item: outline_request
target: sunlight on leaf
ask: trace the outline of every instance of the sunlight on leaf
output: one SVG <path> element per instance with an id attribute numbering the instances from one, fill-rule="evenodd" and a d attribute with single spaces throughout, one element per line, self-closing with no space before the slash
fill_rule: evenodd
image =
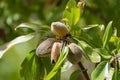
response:
<path id="1" fill-rule="evenodd" d="M 61 73 L 62 72 L 64 72 L 70 69 L 73 65 L 71 62 L 67 61 L 66 61 L 63 66 L 62 69 Z"/>
<path id="2" fill-rule="evenodd" d="M 24 30 L 26 28 L 30 29 L 36 32 L 41 32 L 41 33 L 45 32 L 49 32 L 50 31 L 50 27 L 46 25 L 44 25 L 33 23 L 23 23 L 19 25 L 14 29 L 16 30 L 23 29 Z"/>
<path id="3" fill-rule="evenodd" d="M 80 8 L 78 8 L 76 3 L 75 0 L 69 0 L 69 2 L 68 2 L 65 10 L 63 15 L 65 19 L 66 17 L 67 19 L 69 22 L 68 22 L 70 26 L 71 27 L 76 24 L 79 20 L 80 16 Z"/>
<path id="4" fill-rule="evenodd" d="M 84 27 L 81 29 L 86 30 L 91 29 L 92 28 L 100 26 L 97 24 L 93 24 L 95 25 L 87 25 L 87 27 Z"/>
<path id="5" fill-rule="evenodd" d="M 97 66 L 94 70 L 91 75 L 91 80 L 104 80 L 105 78 L 106 77 L 107 77 L 109 70 L 109 63 L 105 61 L 104 61 L 99 64 Z"/>
<path id="6" fill-rule="evenodd" d="M 33 34 L 27 34 L 29 35 L 20 36 L 16 38 L 7 44 L 4 45 L 0 47 L 0 59 L 2 57 L 5 52 L 15 45 L 21 43 L 25 42 L 33 38 L 34 38 L 35 35 Z"/>
<path id="7" fill-rule="evenodd" d="M 41 24 L 29 23 L 23 23 L 19 25 L 14 29 L 16 30 L 20 28 L 29 28 L 35 31 L 38 30 L 41 25 Z"/>
<path id="8" fill-rule="evenodd" d="M 108 75 L 106 76 L 106 80 L 112 80 L 113 75 L 114 71 L 114 68 L 110 68 Z"/>
<path id="9" fill-rule="evenodd" d="M 71 15 L 72 21 L 70 22 L 74 25 L 79 21 L 80 15 L 80 9 L 78 8 L 72 8 L 71 11 Z"/>
<path id="10" fill-rule="evenodd" d="M 101 61 L 101 58 L 97 51 L 93 50 L 92 53 L 92 55 L 90 55 L 90 59 L 93 63 L 97 63 Z"/>
<path id="11" fill-rule="evenodd" d="M 119 42 L 119 38 L 115 36 L 111 36 L 110 40 L 109 41 L 109 45 L 108 43 L 110 50 L 112 50 L 116 49 L 119 50 L 120 48 L 118 46 Z"/>

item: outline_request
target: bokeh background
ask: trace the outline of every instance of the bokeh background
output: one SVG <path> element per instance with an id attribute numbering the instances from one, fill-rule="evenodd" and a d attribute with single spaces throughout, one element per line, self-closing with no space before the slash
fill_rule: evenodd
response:
<path id="1" fill-rule="evenodd" d="M 46 25 L 50 25 L 53 21 L 61 20 L 62 16 L 63 16 L 63 12 L 65 8 L 66 4 L 68 0 L 0 0 L 0 47 L 1 45 L 0 50 L 2 46 L 15 38 L 23 34 L 21 33 L 23 32 L 14 31 L 15 27 L 21 23 L 26 22 L 32 22 L 41 23 Z M 120 36 L 120 0 L 84 0 L 85 2 L 84 10 L 83 11 L 79 23 L 81 27 L 92 24 L 102 24 L 107 25 L 108 22 L 112 20 L 113 22 L 113 27 L 117 28 L 118 32 L 118 36 Z M 20 66 L 26 55 L 31 49 L 36 48 L 35 41 L 36 43 L 36 39 L 32 39 L 26 43 L 19 44 L 14 46 L 9 50 L 6 52 L 2 58 L 0 58 L 0 80 L 22 80 L 22 79 L 19 74 Z M 76 0 L 78 1 L 80 0 Z"/>

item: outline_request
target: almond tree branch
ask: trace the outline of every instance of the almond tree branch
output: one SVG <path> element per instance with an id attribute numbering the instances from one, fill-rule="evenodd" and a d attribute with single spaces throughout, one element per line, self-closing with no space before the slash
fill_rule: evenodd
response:
<path id="1" fill-rule="evenodd" d="M 90 80 L 89 76 L 86 69 L 84 67 L 80 61 L 78 64 L 80 68 L 86 79 L 86 80 Z"/>

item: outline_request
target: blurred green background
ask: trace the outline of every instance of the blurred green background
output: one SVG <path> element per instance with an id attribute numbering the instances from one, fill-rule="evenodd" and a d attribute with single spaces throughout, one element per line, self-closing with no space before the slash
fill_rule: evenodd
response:
<path id="1" fill-rule="evenodd" d="M 61 20 L 62 14 L 65 8 L 66 4 L 68 0 L 0 0 L 0 45 L 1 46 L 10 41 L 19 36 L 23 34 L 22 32 L 15 31 L 14 28 L 21 23 L 26 22 L 32 22 L 39 23 L 47 25 L 51 25 L 49 24 L 54 21 Z M 90 24 L 105 24 L 105 25 L 110 21 L 112 20 L 113 22 L 113 27 L 116 27 L 118 31 L 118 36 L 120 36 L 120 29 L 119 25 L 120 21 L 120 0 L 85 0 L 85 6 L 79 22 L 80 26 L 83 27 Z M 24 59 L 26 55 L 26 53 L 29 53 L 29 51 L 36 48 L 36 43 L 37 39 L 33 39 L 25 43 L 19 44 L 16 45 L 6 52 L 2 58 L 0 58 L 0 80 L 22 80 L 22 79 L 19 74 L 20 65 Z M 78 1 L 80 0 L 76 0 Z M 1 51 L 1 47 L 0 48 Z"/>

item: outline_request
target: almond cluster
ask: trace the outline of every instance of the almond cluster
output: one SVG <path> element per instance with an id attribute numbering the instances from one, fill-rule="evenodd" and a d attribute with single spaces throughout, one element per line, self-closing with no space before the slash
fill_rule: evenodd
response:
<path id="1" fill-rule="evenodd" d="M 65 35 L 68 35 L 69 31 L 66 25 L 60 22 L 53 22 L 51 25 L 51 30 L 53 33 L 55 35 L 59 37 L 59 39 L 53 38 L 49 38 L 45 40 L 41 43 L 39 45 L 36 50 L 36 55 L 39 57 L 45 57 L 51 55 L 51 63 L 54 64 L 56 63 L 60 55 L 61 51 L 63 47 L 63 44 L 67 42 L 67 40 L 65 41 L 63 40 L 68 38 L 66 38 L 67 36 Z M 67 43 L 70 50 L 69 51 L 67 58 L 72 64 L 77 64 L 80 60 L 82 56 L 82 51 L 78 45 L 74 43 Z"/>

